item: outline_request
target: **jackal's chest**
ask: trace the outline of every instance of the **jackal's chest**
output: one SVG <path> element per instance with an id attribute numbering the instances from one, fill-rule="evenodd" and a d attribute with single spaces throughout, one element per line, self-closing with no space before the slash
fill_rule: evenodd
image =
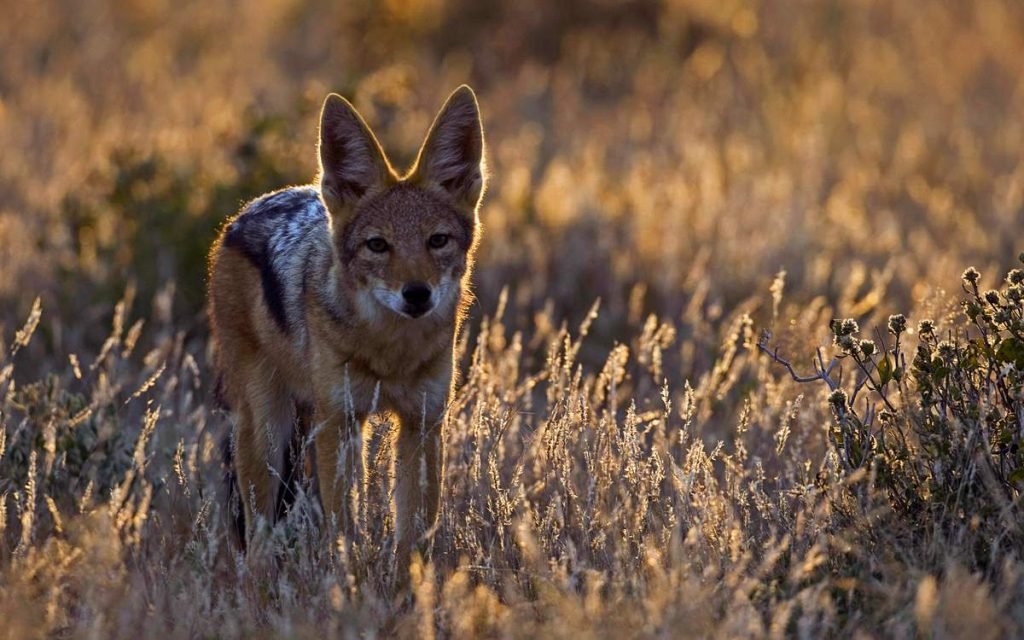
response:
<path id="1" fill-rule="evenodd" d="M 383 324 L 379 326 L 371 326 L 361 330 L 350 327 L 325 329 L 322 325 L 311 331 L 308 344 L 310 359 L 318 375 L 340 376 L 345 371 L 376 382 L 402 384 L 412 382 L 421 377 L 431 377 L 438 361 L 450 361 L 455 328 L 443 324 L 416 330 Z"/>
<path id="2" fill-rule="evenodd" d="M 347 360 L 350 365 L 365 375 L 376 380 L 399 383 L 411 381 L 425 376 L 429 377 L 435 361 L 446 352 L 450 359 L 451 337 L 438 331 L 422 334 L 399 335 L 383 333 L 373 337 L 351 342 Z"/>
<path id="3" fill-rule="evenodd" d="M 364 414 L 382 411 L 419 414 L 421 410 L 434 415 L 446 402 L 452 374 L 450 346 L 447 351 L 421 347 L 406 352 L 402 349 L 393 349 L 385 354 L 379 352 L 370 358 L 361 350 L 344 358 L 332 358 L 329 366 L 325 366 L 322 361 L 317 373 L 318 396 L 338 409 L 356 414 Z"/>

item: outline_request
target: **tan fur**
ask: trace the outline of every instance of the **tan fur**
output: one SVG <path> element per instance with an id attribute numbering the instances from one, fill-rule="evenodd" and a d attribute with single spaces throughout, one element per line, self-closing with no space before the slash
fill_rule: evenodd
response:
<path id="1" fill-rule="evenodd" d="M 394 172 L 369 128 L 351 105 L 335 94 L 326 99 L 321 119 L 321 192 L 331 224 L 294 244 L 304 252 L 301 260 L 282 261 L 274 272 L 286 292 L 303 291 L 301 298 L 281 297 L 290 328 L 283 330 L 262 292 L 259 262 L 221 237 L 211 252 L 210 304 L 214 339 L 227 402 L 236 414 L 235 468 L 244 506 L 247 535 L 252 537 L 259 516 L 272 521 L 280 480 L 269 468 L 282 469 L 288 435 L 295 422 L 295 402 L 311 402 L 315 408 L 315 448 L 319 490 L 328 523 L 350 534 L 363 507 L 353 502 L 354 488 L 365 481 L 362 428 L 370 411 L 386 412 L 397 419 L 395 505 L 398 558 L 404 564 L 415 542 L 436 523 L 442 493 L 443 463 L 442 424 L 454 377 L 453 346 L 464 312 L 473 257 L 479 236 L 477 209 L 484 188 L 483 139 L 475 96 L 468 87 L 460 87 L 449 99 L 429 132 L 413 170 L 401 177 Z M 423 317 L 406 316 L 402 291 L 411 282 L 429 286 L 433 308 Z M 235 231 L 244 243 L 249 227 L 273 236 L 279 229 L 254 218 Z M 369 249 L 370 238 L 384 238 L 390 250 L 382 254 Z M 428 245 L 436 234 L 451 236 L 443 248 Z"/>

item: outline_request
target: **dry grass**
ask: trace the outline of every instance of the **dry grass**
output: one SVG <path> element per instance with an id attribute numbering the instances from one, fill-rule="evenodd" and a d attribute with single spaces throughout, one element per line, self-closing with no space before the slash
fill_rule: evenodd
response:
<path id="1" fill-rule="evenodd" d="M 806 373 L 817 346 L 835 356 L 829 319 L 854 316 L 864 328 L 883 327 L 890 312 L 935 319 L 943 335 L 960 335 L 959 273 L 975 263 L 993 286 L 1019 252 L 1024 204 L 1024 9 L 1012 0 L 916 3 L 875 0 L 807 1 L 521 2 L 501 6 L 462 0 L 391 0 L 381 3 L 48 1 L 6 6 L 0 26 L 0 499 L 0 619 L 7 637 L 333 635 L 576 637 L 599 636 L 1003 636 L 1024 634 L 1024 588 L 1019 481 L 995 501 L 974 480 L 970 499 L 907 509 L 877 465 L 851 466 L 831 434 L 837 423 L 824 385 L 799 386 L 755 347 L 760 328 L 773 328 L 775 342 Z M 481 94 L 493 173 L 472 323 L 462 345 L 464 381 L 448 423 L 446 494 L 441 527 L 408 595 L 385 597 L 391 567 L 386 422 L 375 426 L 371 519 L 353 540 L 322 540 L 315 497 L 304 492 L 264 553 L 275 572 L 252 571 L 226 535 L 218 444 L 229 420 L 213 408 L 203 301 L 206 251 L 219 224 L 246 198 L 312 177 L 316 108 L 328 89 L 351 95 L 400 164 L 409 160 L 444 94 L 466 80 Z M 846 358 L 841 385 L 852 393 L 856 373 Z M 909 411 L 916 402 L 912 388 L 891 400 Z"/>

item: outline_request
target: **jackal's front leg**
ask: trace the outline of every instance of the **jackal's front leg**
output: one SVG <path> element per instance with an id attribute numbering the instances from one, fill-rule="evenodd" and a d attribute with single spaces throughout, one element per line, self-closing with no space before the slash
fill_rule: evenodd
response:
<path id="1" fill-rule="evenodd" d="M 362 425 L 366 417 L 363 413 L 354 414 L 329 405 L 318 408 L 315 444 L 317 473 L 322 507 L 328 528 L 334 527 L 345 535 L 350 537 L 355 533 L 365 496 L 366 453 L 362 433 Z"/>
<path id="2" fill-rule="evenodd" d="M 442 492 L 443 464 L 443 446 L 442 429 L 443 407 L 437 406 L 432 411 L 415 415 L 404 414 L 399 416 L 401 424 L 398 437 L 395 466 L 395 500 L 396 554 L 400 573 L 404 574 L 413 548 L 423 535 L 431 533 L 437 522 Z"/>

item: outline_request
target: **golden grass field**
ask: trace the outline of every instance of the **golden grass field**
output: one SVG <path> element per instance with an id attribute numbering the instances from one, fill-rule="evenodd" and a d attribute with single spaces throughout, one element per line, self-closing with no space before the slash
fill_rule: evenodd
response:
<path id="1" fill-rule="evenodd" d="M 0 27 L 0 633 L 5 637 L 808 637 L 1007 637 L 1024 635 L 1023 373 L 1015 284 L 1000 284 L 1024 247 L 1024 6 L 1015 0 L 722 0 L 478 2 L 474 0 L 296 1 L 40 0 L 4 3 Z M 205 309 L 206 253 L 220 226 L 248 198 L 314 177 L 317 109 L 329 90 L 347 95 L 365 116 L 398 166 L 408 164 L 443 98 L 463 81 L 474 85 L 482 106 L 491 174 L 471 315 L 460 349 L 463 383 L 449 415 L 445 496 L 440 528 L 424 560 L 414 564 L 412 589 L 393 598 L 387 421 L 375 421 L 369 523 L 352 539 L 324 540 L 316 495 L 302 491 L 268 550 L 279 570 L 254 571 L 227 534 L 219 443 L 230 417 L 215 407 Z M 803 376 L 819 347 L 825 363 L 845 352 L 831 319 L 853 317 L 884 353 L 839 357 L 831 379 L 856 401 L 851 408 L 821 380 L 800 384 L 756 347 L 762 331 Z M 1006 304 L 1004 332 L 971 328 L 971 285 L 960 274 L 972 264 Z M 860 371 L 883 377 L 888 317 L 907 316 L 904 375 L 858 391 Z M 943 380 L 962 381 L 927 392 L 913 350 L 920 341 Z M 916 328 L 927 317 L 938 327 L 930 344 Z"/>

